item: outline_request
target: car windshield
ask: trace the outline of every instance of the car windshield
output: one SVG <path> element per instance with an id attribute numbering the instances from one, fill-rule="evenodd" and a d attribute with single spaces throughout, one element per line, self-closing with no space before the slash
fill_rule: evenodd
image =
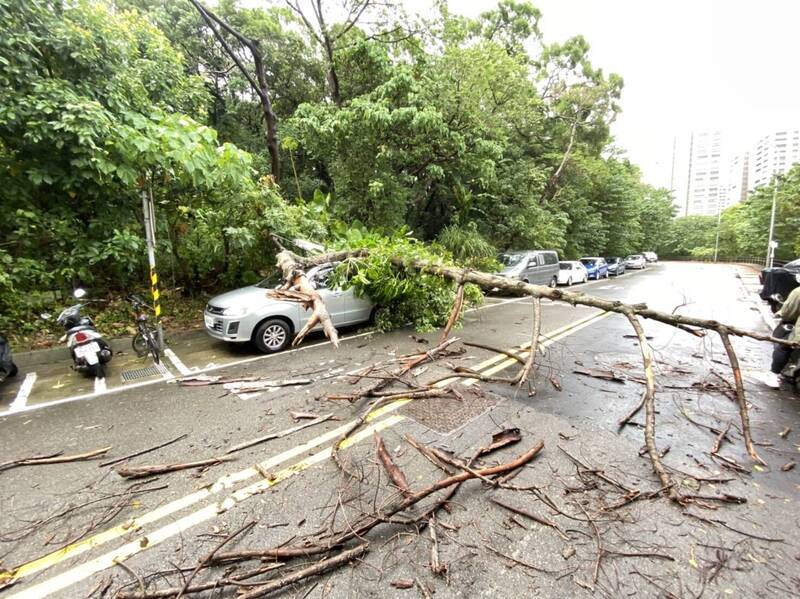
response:
<path id="1" fill-rule="evenodd" d="M 785 265 L 785 268 L 791 268 L 793 269 L 800 268 L 800 259 L 796 259 L 796 260 L 789 262 Z"/>
<path id="2" fill-rule="evenodd" d="M 581 259 L 580 261 L 583 265 L 588 267 L 595 266 L 595 260 L 591 259 Z"/>
<path id="3" fill-rule="evenodd" d="M 260 282 L 256 284 L 257 287 L 267 289 L 274 289 L 279 286 L 282 282 L 282 277 L 280 272 L 274 271 L 268 276 Z"/>
<path id="4" fill-rule="evenodd" d="M 502 254 L 499 258 L 500 263 L 507 268 L 516 266 L 522 261 L 525 256 L 524 254 Z"/>
<path id="5" fill-rule="evenodd" d="M 616 264 L 618 261 L 619 263 L 619 258 L 615 258 L 613 257 L 611 258 L 606 258 L 606 262 L 609 264 Z"/>

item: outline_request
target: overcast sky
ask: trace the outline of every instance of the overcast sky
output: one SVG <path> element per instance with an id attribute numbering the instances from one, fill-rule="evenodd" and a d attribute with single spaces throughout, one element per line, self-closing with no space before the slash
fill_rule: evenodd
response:
<path id="1" fill-rule="evenodd" d="M 621 104 L 623 111 L 612 128 L 619 146 L 627 150 L 629 157 L 643 168 L 646 181 L 656 185 L 669 185 L 673 137 L 694 130 L 720 128 L 745 143 L 748 138 L 792 126 L 800 126 L 800 78 L 797 71 L 800 58 L 800 0 L 537 0 L 533 2 L 543 13 L 541 26 L 546 42 L 559 41 L 581 33 L 591 45 L 590 57 L 595 65 L 622 75 L 625 82 Z M 450 1 L 452 11 L 474 16 L 496 5 L 493 0 Z M 431 10 L 431 0 L 403 0 L 411 12 L 425 13 Z"/>

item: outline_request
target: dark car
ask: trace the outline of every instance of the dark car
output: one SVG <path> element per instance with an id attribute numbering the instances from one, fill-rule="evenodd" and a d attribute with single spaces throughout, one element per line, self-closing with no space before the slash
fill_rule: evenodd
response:
<path id="1" fill-rule="evenodd" d="M 626 269 L 624 259 L 620 257 L 607 257 L 606 260 L 608 267 L 608 273 L 613 276 L 618 276 L 624 274 Z"/>
<path id="2" fill-rule="evenodd" d="M 0 336 L 0 382 L 17 374 L 18 370 L 12 359 L 10 346 L 4 337 Z"/>
<path id="3" fill-rule="evenodd" d="M 800 286 L 800 259 L 797 259 L 781 267 L 766 268 L 761 271 L 760 280 L 762 287 L 760 292 L 760 296 L 763 300 L 768 302 L 773 312 L 776 312 L 780 307 L 780 301 L 777 301 L 771 296 L 780 295 L 784 300 L 794 288 Z"/>

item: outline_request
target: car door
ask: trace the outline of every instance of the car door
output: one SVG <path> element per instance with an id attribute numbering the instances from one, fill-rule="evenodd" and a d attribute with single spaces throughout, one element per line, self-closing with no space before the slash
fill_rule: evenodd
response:
<path id="1" fill-rule="evenodd" d="M 369 297 L 357 295 L 354 288 L 352 287 L 344 292 L 347 315 L 347 323 L 353 324 L 367 321 L 370 317 L 374 305 L 372 301 Z"/>
<path id="2" fill-rule="evenodd" d="M 546 278 L 546 274 L 544 271 L 544 256 L 540 252 L 531 257 L 532 267 L 531 279 L 530 280 L 533 284 L 542 285 L 547 284 Z"/>
<path id="3" fill-rule="evenodd" d="M 328 285 L 329 278 L 332 271 L 332 267 L 318 270 L 315 274 L 312 281 L 315 287 L 325 304 L 334 326 L 340 326 L 348 321 L 347 306 L 347 298 L 348 292 L 340 289 L 331 289 Z M 311 313 L 307 311 L 304 320 L 307 320 Z"/>

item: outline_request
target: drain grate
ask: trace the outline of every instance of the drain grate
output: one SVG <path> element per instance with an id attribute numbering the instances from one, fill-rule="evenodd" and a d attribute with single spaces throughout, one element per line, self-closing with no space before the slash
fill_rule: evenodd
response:
<path id="1" fill-rule="evenodd" d="M 123 371 L 121 375 L 123 382 L 128 382 L 158 376 L 162 376 L 170 373 L 163 365 L 159 364 L 148 367 L 126 371 Z"/>
<path id="2" fill-rule="evenodd" d="M 499 395 L 482 391 L 474 387 L 458 388 L 463 396 L 463 401 L 450 397 L 434 398 L 414 400 L 402 408 L 400 412 L 421 424 L 440 433 L 448 434 L 468 423 L 498 404 L 502 399 Z"/>

